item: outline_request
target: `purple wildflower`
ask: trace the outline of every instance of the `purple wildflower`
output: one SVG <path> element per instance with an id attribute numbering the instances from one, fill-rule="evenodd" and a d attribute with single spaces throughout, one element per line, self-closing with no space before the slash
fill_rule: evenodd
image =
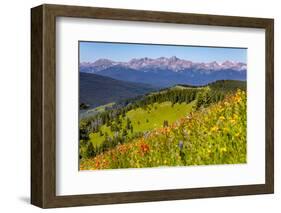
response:
<path id="1" fill-rule="evenodd" d="M 183 141 L 180 140 L 178 145 L 180 150 L 184 149 L 183 148 Z"/>

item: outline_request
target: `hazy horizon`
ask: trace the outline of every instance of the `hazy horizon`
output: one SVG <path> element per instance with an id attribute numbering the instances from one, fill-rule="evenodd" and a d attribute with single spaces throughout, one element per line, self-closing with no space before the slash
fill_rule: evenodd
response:
<path id="1" fill-rule="evenodd" d="M 108 60 L 118 63 L 126 63 L 134 59 L 148 58 L 149 59 L 155 60 L 163 57 L 164 56 L 159 56 L 161 57 L 154 58 L 146 57 L 136 58 L 132 58 L 127 61 L 118 61 L 107 58 L 99 58 L 95 60 L 91 61 L 80 61 L 80 63 L 93 63 L 100 60 Z M 172 57 L 176 57 L 181 60 L 191 61 L 193 63 L 209 63 L 216 62 L 220 64 L 227 61 L 238 63 L 243 63 L 247 64 L 246 62 L 236 61 L 231 60 L 219 61 L 214 61 L 216 60 L 212 61 L 204 62 L 198 61 L 194 61 L 187 59 L 181 58 L 176 56 L 173 56 L 169 57 L 164 57 L 168 59 Z"/>

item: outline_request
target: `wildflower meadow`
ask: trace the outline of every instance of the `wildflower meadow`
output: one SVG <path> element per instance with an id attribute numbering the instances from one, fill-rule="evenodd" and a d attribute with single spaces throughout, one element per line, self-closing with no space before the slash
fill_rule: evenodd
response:
<path id="1" fill-rule="evenodd" d="M 189 166 L 202 165 L 225 164 L 242 164 L 247 162 L 247 112 L 247 97 L 245 89 L 238 88 L 222 93 L 217 91 L 211 93 L 212 89 L 209 88 L 193 90 L 188 97 L 187 93 L 179 92 L 182 102 L 177 100 L 177 104 L 186 103 L 184 107 L 180 105 L 175 107 L 178 117 L 168 117 L 163 114 L 164 122 L 153 126 L 147 117 L 139 123 L 131 117 L 132 122 L 124 122 L 128 117 L 127 114 L 131 113 L 134 108 L 130 108 L 123 113 L 123 123 L 120 124 L 121 115 L 114 122 L 125 128 L 130 123 L 129 127 L 133 123 L 134 129 L 141 128 L 148 130 L 138 133 L 134 133 L 131 128 L 127 128 L 125 134 L 112 136 L 117 141 L 111 140 L 104 142 L 113 144 L 101 146 L 102 142 L 95 146 L 91 141 L 90 137 L 80 138 L 80 170 L 118 169 L 119 168 L 140 168 L 170 166 Z M 101 129 L 108 139 L 112 135 L 106 128 L 106 123 Z M 150 110 L 148 110 L 153 118 L 153 106 L 149 102 Z M 169 105 L 167 109 L 171 110 L 174 107 Z M 185 102 L 184 96 L 188 101 Z M 158 108 L 162 107 L 158 104 Z"/>

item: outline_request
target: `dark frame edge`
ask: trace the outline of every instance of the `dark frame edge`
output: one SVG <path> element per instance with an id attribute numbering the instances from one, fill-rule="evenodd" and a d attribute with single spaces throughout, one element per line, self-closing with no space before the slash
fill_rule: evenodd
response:
<path id="1" fill-rule="evenodd" d="M 103 19 L 131 21 L 157 22 L 164 23 L 187 24 L 203 25 L 216 26 L 237 27 L 256 28 L 266 28 L 267 25 L 275 19 L 269 18 L 248 17 L 242 16 L 220 15 L 213 15 L 201 13 L 188 13 L 178 12 L 156 11 L 129 9 L 118 8 L 100 7 L 79 6 L 71 5 L 45 4 L 43 4 L 46 10 L 50 11 L 54 16 L 68 17 L 79 18 L 90 18 Z M 167 20 L 167 16 L 169 17 Z"/>
<path id="2" fill-rule="evenodd" d="M 44 200 L 43 175 L 43 168 L 42 166 L 43 152 L 42 145 L 43 147 L 42 132 L 42 114 L 43 110 L 42 103 L 42 93 L 43 89 L 42 86 L 43 50 L 43 7 L 42 5 L 31 9 L 31 204 L 35 205 L 39 207 L 43 207 Z"/>
<path id="3" fill-rule="evenodd" d="M 178 200 L 195 199 L 212 198 L 216 198 L 236 196 L 261 195 L 259 194 L 269 194 L 273 193 L 269 189 L 267 184 L 257 184 L 259 185 L 229 186 L 216 187 L 198 188 L 180 189 L 170 190 L 148 191 L 124 192 L 118 193 L 98 194 L 80 195 L 58 196 L 54 197 L 54 199 L 43 208 L 56 208 L 69 207 L 102 205 L 119 204 L 129 203 L 152 202 L 156 202 Z M 243 187 L 243 190 L 240 188 Z"/>
<path id="4" fill-rule="evenodd" d="M 54 19 L 45 5 L 41 5 L 37 7 L 31 8 L 31 115 L 31 204 L 43 208 L 48 208 L 52 202 L 56 197 L 55 178 L 55 127 L 55 99 L 55 88 L 56 84 L 55 77 L 55 25 Z"/>
<path id="5" fill-rule="evenodd" d="M 268 19 L 267 24 L 265 30 L 265 36 L 266 50 L 265 48 L 266 55 L 265 59 L 266 63 L 265 65 L 266 85 L 266 115 L 265 122 L 266 132 L 265 139 L 266 143 L 265 145 L 266 167 L 265 169 L 266 173 L 265 178 L 266 176 L 266 181 L 267 191 L 270 193 L 274 193 L 274 19 Z"/>

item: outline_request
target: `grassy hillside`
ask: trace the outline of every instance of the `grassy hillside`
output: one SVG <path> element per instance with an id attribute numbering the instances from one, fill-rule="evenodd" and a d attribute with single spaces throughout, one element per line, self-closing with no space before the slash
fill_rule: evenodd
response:
<path id="1" fill-rule="evenodd" d="M 133 133 L 144 132 L 149 131 L 156 128 L 162 127 L 165 120 L 168 124 L 174 122 L 180 117 L 186 116 L 187 114 L 191 112 L 194 106 L 195 102 L 192 102 L 188 104 L 184 103 L 180 104 L 174 104 L 173 107 L 171 102 L 164 102 L 162 103 L 157 103 L 150 105 L 148 105 L 145 109 L 141 108 L 134 109 L 127 112 L 125 117 L 120 116 L 120 120 L 123 131 L 127 123 L 127 119 L 129 118 L 133 127 L 133 132 L 127 130 L 127 137 L 131 137 Z M 95 133 L 90 133 L 89 137 L 91 142 L 92 142 L 93 146 L 99 146 L 106 138 L 106 132 L 108 137 L 112 137 L 115 135 L 115 131 L 111 131 L 110 126 L 102 125 L 99 132 Z"/>
<path id="2" fill-rule="evenodd" d="M 110 103 L 103 105 L 90 109 L 84 110 L 80 110 L 79 116 L 80 120 L 83 119 L 87 119 L 95 116 L 96 114 L 101 113 L 105 111 L 106 111 L 107 108 L 111 108 L 115 103 L 113 102 L 111 103 Z"/>
<path id="3" fill-rule="evenodd" d="M 130 168 L 138 168 L 164 166 L 208 165 L 209 164 L 229 164 L 246 163 L 246 92 L 239 90 L 234 94 L 228 95 L 224 100 L 211 105 L 206 108 L 201 108 L 195 112 L 190 113 L 188 116 L 183 116 L 175 122 L 166 127 L 158 128 L 139 138 L 134 139 L 127 143 L 118 145 L 114 148 L 92 158 L 82 159 L 80 165 L 80 170 L 99 169 Z"/>
<path id="4" fill-rule="evenodd" d="M 192 140 L 193 146 L 196 150 L 193 156 L 201 156 L 196 161 L 193 157 L 191 161 L 184 160 L 186 153 L 183 148 L 185 143 L 186 138 L 177 138 L 180 149 L 181 165 L 197 165 L 202 164 L 231 163 L 231 160 L 227 159 L 211 161 L 206 160 L 202 160 L 202 156 L 197 151 L 202 149 L 209 150 L 203 145 L 204 140 L 213 141 L 209 138 L 205 138 L 205 133 L 213 135 L 218 129 L 222 122 L 227 125 L 229 120 L 233 119 L 229 117 L 233 110 L 236 114 L 234 120 L 242 119 L 246 118 L 246 108 L 244 114 L 238 115 L 236 112 L 238 110 L 235 101 L 240 103 L 242 99 L 246 105 L 246 82 L 238 81 L 218 81 L 204 86 L 177 85 L 170 88 L 162 89 L 157 92 L 152 92 L 145 95 L 125 100 L 121 103 L 117 104 L 111 103 L 94 108 L 96 109 L 88 110 L 87 116 L 80 120 L 80 136 L 79 153 L 82 165 L 86 162 L 91 162 L 97 157 L 116 149 L 120 146 L 129 146 L 142 138 L 146 142 L 150 135 L 156 134 L 167 129 L 170 131 L 189 116 L 193 116 L 193 120 L 188 120 L 188 123 L 192 123 L 197 116 L 197 122 L 194 122 L 194 126 L 198 126 L 191 132 L 197 132 Z M 213 143 L 220 140 L 228 141 L 228 137 L 233 137 L 229 132 L 225 135 L 221 134 L 214 138 Z M 152 141 L 156 146 L 165 145 L 165 143 L 160 143 L 160 138 L 154 137 Z M 242 126 L 240 130 L 246 135 L 246 127 Z M 213 121 L 218 124 L 208 129 Z M 243 162 L 233 157 L 233 163 L 238 162 Z M 194 150 L 189 150 L 188 154 L 189 158 Z M 162 153 L 157 157 L 161 158 L 167 154 Z M 207 112 L 211 112 L 209 117 L 204 117 Z M 220 112 L 227 112 L 226 115 L 221 116 Z M 158 148 L 163 149 L 171 154 L 166 148 Z M 220 151 L 217 148 L 215 156 Z M 232 130 L 236 128 L 234 127 L 228 128 Z M 188 142 L 187 147 L 192 143 Z M 187 133 L 191 138 L 191 133 Z M 171 146 L 167 147 L 172 150 Z M 219 112 L 215 110 L 219 108 Z M 220 113 L 220 117 L 216 116 Z M 144 167 L 148 166 L 145 163 Z M 157 161 L 163 162 L 158 159 Z"/>
<path id="5" fill-rule="evenodd" d="M 94 115 L 93 117 L 87 116 L 83 119 L 80 120 L 80 145 L 79 143 L 80 151 L 80 158 L 88 158 L 97 155 L 115 147 L 119 144 L 125 143 L 132 138 L 137 138 L 143 135 L 148 131 L 162 126 L 166 126 L 180 117 L 188 114 L 193 109 L 197 108 L 197 102 L 193 101 L 196 99 L 196 93 L 206 89 L 177 89 L 173 88 L 165 91 L 161 91 L 157 93 L 150 93 L 146 95 L 126 101 L 119 107 L 119 105 L 107 110 L 101 110 L 98 108 L 99 113 Z M 106 109 L 103 106 L 102 109 Z"/>

